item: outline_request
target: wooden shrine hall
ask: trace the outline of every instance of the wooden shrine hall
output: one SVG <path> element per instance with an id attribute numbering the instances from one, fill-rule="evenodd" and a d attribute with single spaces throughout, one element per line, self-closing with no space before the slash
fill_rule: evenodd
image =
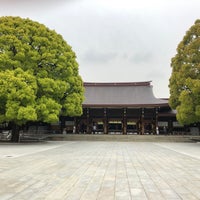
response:
<path id="1" fill-rule="evenodd" d="M 114 134 L 158 134 L 158 131 L 162 132 L 168 131 L 172 131 L 173 125 L 173 121 L 176 121 L 176 115 L 170 108 L 168 103 L 168 99 L 160 99 L 156 98 L 153 94 L 152 86 L 150 81 L 146 82 L 129 82 L 107 83 L 90 83 L 86 82 L 84 83 L 85 91 L 85 99 L 83 103 L 83 112 L 82 116 L 74 118 L 74 122 L 67 121 L 67 117 L 65 120 L 64 125 L 67 126 L 73 125 L 75 133 L 91 133 Z"/>

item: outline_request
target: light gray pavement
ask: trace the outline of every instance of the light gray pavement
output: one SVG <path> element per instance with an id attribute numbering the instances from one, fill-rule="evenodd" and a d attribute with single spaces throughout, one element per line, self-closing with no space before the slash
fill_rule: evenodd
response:
<path id="1" fill-rule="evenodd" d="M 158 200 L 178 200 L 182 199 L 187 200 L 196 200 L 200 199 L 200 143 L 170 143 L 114 142 L 97 142 L 75 141 L 73 142 L 67 141 L 65 142 L 52 142 L 25 144 L 8 144 L 4 143 L 0 144 L 0 199 L 3 200 L 66 200 L 143 200 L 147 199 Z"/>

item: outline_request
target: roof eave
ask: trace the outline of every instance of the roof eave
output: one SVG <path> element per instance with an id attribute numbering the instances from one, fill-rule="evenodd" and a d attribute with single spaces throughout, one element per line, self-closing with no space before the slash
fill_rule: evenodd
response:
<path id="1" fill-rule="evenodd" d="M 147 108 L 158 107 L 156 108 L 161 107 L 168 107 L 169 105 L 168 103 L 165 103 L 161 104 L 83 104 L 83 108 L 140 108 L 145 107 Z"/>

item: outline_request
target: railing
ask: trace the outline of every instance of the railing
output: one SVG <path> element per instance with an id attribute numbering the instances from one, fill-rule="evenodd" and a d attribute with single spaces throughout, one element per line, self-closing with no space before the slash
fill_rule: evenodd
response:
<path id="1" fill-rule="evenodd" d="M 31 131 L 27 132 L 21 132 L 19 135 L 19 142 L 26 141 L 42 141 L 46 140 L 48 135 L 41 132 L 42 133 L 37 133 L 33 131 L 34 132 L 30 132 Z"/>
<path id="2" fill-rule="evenodd" d="M 12 136 L 12 131 L 10 130 L 5 130 L 1 132 L 0 135 L 0 140 L 3 141 L 10 141 Z"/>

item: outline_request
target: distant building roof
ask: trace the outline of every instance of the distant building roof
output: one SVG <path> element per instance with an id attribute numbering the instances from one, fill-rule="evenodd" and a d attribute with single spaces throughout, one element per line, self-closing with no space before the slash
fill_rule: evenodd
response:
<path id="1" fill-rule="evenodd" d="M 85 91 L 85 99 L 83 103 L 84 108 L 85 107 L 145 107 L 143 106 L 150 107 L 157 107 L 168 106 L 168 100 L 166 99 L 159 99 L 154 96 L 152 88 L 151 81 L 146 81 L 148 82 L 128 82 L 106 83 L 92 83 L 86 82 L 84 83 Z"/>

